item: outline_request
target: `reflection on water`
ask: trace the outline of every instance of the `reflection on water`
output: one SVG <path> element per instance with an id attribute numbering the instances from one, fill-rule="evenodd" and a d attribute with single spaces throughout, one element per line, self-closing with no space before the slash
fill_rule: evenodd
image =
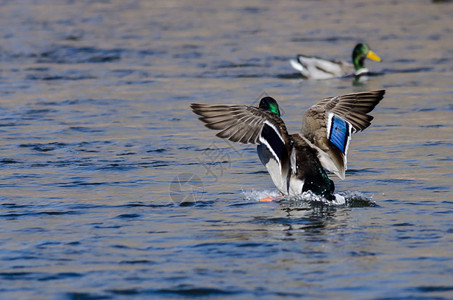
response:
<path id="1" fill-rule="evenodd" d="M 448 298 L 452 291 L 451 276 L 453 231 L 450 215 L 453 211 L 452 172 L 452 52 L 451 3 L 376 1 L 356 1 L 324 3 L 286 0 L 277 4 L 248 1 L 68 1 L 5 1 L 0 4 L 0 152 L 0 218 L 3 224 L 0 231 L 1 299 L 61 298 L 80 299 L 130 297 L 139 298 L 224 297 L 399 298 Z M 300 128 L 300 114 L 319 99 L 332 95 L 386 88 L 386 97 L 375 110 L 372 126 L 352 138 L 346 181 L 334 178 L 337 192 L 369 201 L 336 207 L 309 205 L 305 201 L 260 203 L 257 196 L 276 192 L 253 147 L 224 142 L 205 129 L 188 108 L 191 102 L 253 104 L 262 92 L 277 98 L 286 114 L 282 116 L 291 132 Z M 368 79 L 354 83 L 352 78 L 317 82 L 303 81 L 287 62 L 298 53 L 310 53 L 327 58 L 348 57 L 352 45 L 365 40 L 384 60 L 379 64 L 370 64 Z"/>

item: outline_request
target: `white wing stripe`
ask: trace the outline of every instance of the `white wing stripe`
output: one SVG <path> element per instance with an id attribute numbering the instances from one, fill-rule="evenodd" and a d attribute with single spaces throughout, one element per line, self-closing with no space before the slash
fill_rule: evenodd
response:
<path id="1" fill-rule="evenodd" d="M 267 121 L 263 122 L 273 129 L 278 136 L 281 140 L 283 143 L 284 145 L 285 143 L 285 142 L 279 131 L 277 129 L 273 124 L 266 120 Z"/>
<path id="2" fill-rule="evenodd" d="M 270 145 L 267 140 L 261 137 L 261 134 L 259 138 L 259 139 L 261 143 L 265 145 L 266 147 L 272 154 L 279 166 L 280 176 L 281 174 L 281 164 L 280 159 L 277 155 L 274 150 Z"/>

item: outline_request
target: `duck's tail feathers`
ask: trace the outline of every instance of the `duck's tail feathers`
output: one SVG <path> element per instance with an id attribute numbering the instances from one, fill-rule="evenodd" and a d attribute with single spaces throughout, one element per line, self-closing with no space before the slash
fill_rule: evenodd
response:
<path id="1" fill-rule="evenodd" d="M 302 75 L 306 77 L 309 77 L 309 73 L 307 69 L 297 60 L 295 59 L 290 59 L 289 61 L 292 67 L 296 70 L 300 72 L 301 72 Z"/>
<path id="2" fill-rule="evenodd" d="M 291 65 L 294 69 L 298 71 L 303 72 L 304 68 L 302 64 L 300 64 L 297 60 L 293 59 L 290 59 L 289 61 Z"/>

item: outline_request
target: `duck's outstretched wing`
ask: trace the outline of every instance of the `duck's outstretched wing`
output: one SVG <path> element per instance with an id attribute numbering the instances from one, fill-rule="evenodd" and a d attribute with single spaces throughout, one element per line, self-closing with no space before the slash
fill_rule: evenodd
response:
<path id="1" fill-rule="evenodd" d="M 290 141 L 284 121 L 274 114 L 256 107 L 244 105 L 215 105 L 192 103 L 191 107 L 194 113 L 201 116 L 199 119 L 204 123 L 207 128 L 219 131 L 216 136 L 235 142 L 247 144 L 262 144 L 264 136 L 270 140 L 276 138 L 280 140 L 284 143 L 288 143 Z"/>
<path id="2" fill-rule="evenodd" d="M 202 117 L 198 118 L 205 123 L 205 127 L 218 131 L 217 136 L 234 142 L 238 142 L 246 144 L 258 144 L 257 151 L 261 161 L 268 171 L 276 187 L 284 194 L 288 194 L 288 187 L 290 170 L 289 165 L 289 155 L 292 148 L 292 140 L 288 133 L 285 125 L 283 121 L 278 115 L 267 110 L 251 106 L 241 105 L 218 105 L 198 104 L 194 103 L 190 105 L 194 112 Z"/>
<path id="3" fill-rule="evenodd" d="M 308 109 L 303 116 L 302 135 L 314 148 L 318 149 L 318 155 L 323 167 L 332 172 L 342 179 L 344 179 L 347 166 L 347 153 L 351 134 L 366 129 L 371 123 L 373 117 L 369 114 L 374 108 L 383 98 L 385 90 L 364 92 L 348 94 L 340 96 L 326 98 L 322 100 Z"/>

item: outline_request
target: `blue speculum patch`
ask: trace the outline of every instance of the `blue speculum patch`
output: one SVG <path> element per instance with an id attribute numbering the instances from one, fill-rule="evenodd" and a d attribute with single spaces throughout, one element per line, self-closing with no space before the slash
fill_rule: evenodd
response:
<path id="1" fill-rule="evenodd" d="M 332 121 L 331 130 L 329 139 L 338 149 L 344 153 L 345 152 L 345 148 L 349 134 L 348 123 L 340 118 L 339 117 L 333 116 Z"/>

